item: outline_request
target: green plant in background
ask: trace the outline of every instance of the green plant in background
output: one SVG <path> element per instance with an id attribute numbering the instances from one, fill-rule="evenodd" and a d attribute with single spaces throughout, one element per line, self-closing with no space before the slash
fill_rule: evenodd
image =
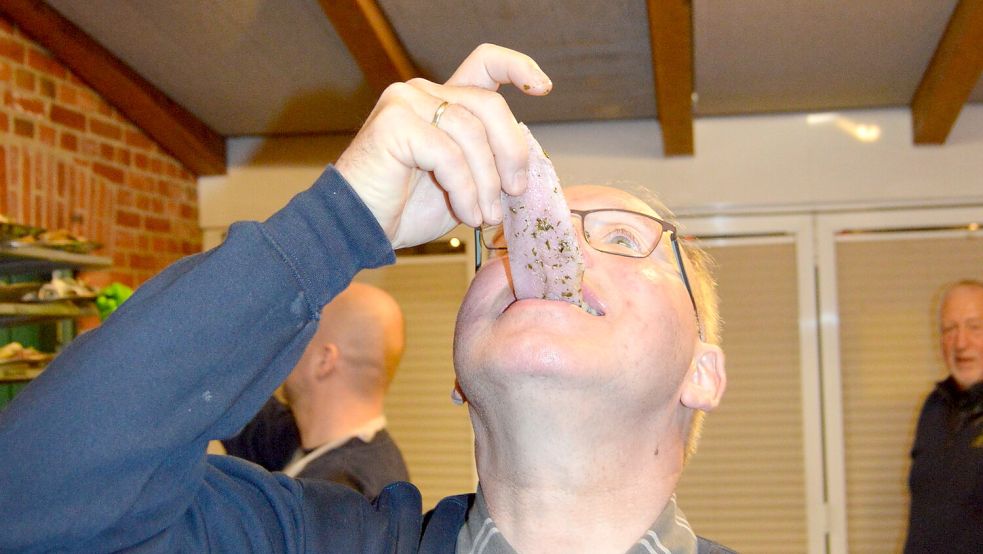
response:
<path id="1" fill-rule="evenodd" d="M 133 294 L 133 290 L 125 285 L 118 283 L 113 283 L 102 289 L 96 299 L 96 306 L 99 312 L 100 319 L 104 320 L 112 313 L 126 300 Z"/>

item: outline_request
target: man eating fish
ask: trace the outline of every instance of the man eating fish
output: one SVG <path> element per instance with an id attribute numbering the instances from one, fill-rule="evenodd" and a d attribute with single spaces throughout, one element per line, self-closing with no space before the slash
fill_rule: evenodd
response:
<path id="1" fill-rule="evenodd" d="M 550 80 L 530 57 L 501 47 L 482 44 L 443 85 L 417 79 L 388 87 L 348 149 L 315 183 L 265 222 L 237 222 L 221 247 L 177 262 L 143 286 L 98 329 L 79 337 L 0 416 L 0 551 L 283 552 L 591 552 L 730 552 L 693 532 L 673 494 L 695 444 L 703 414 L 717 406 L 726 384 L 723 355 L 719 347 L 714 286 L 699 251 L 680 240 L 669 212 L 661 205 L 617 189 L 594 186 L 561 189 L 549 159 L 495 91 L 504 83 L 539 97 L 551 91 Z M 432 241 L 460 223 L 480 228 L 487 252 L 459 311 L 454 339 L 454 364 L 460 392 L 474 424 L 478 490 L 445 499 L 424 517 L 418 490 L 408 482 L 389 485 L 373 503 L 339 485 L 272 474 L 243 460 L 204 454 L 207 441 L 232 435 L 251 418 L 293 367 L 317 327 L 320 310 L 361 270 L 395 262 L 394 249 Z"/>

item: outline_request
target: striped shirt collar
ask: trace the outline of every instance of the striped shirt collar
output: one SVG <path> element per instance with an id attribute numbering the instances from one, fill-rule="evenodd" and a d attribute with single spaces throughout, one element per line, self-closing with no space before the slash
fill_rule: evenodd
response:
<path id="1" fill-rule="evenodd" d="M 697 539 L 683 513 L 677 506 L 675 495 L 673 495 L 655 522 L 625 554 L 695 554 L 697 550 Z M 466 521 L 457 536 L 456 554 L 518 554 L 502 535 L 491 518 L 479 484 L 474 502 L 469 510 Z"/>

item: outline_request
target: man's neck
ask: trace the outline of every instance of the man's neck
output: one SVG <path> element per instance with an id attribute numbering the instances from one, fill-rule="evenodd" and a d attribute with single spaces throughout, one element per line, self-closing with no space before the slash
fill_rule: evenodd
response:
<path id="1" fill-rule="evenodd" d="M 355 431 L 369 422 L 383 416 L 382 402 L 346 402 L 322 401 L 305 405 L 291 406 L 298 427 L 302 449 L 311 450 L 332 442 L 351 437 Z"/>
<path id="2" fill-rule="evenodd" d="M 655 418 L 632 425 L 566 417 L 555 417 L 550 414 L 571 414 L 570 410 L 550 409 L 534 414 L 512 411 L 509 418 L 496 418 L 494 426 L 487 426 L 475 419 L 478 471 L 489 513 L 499 530 L 517 552 L 557 552 L 624 553 L 646 532 L 668 503 L 681 474 L 683 441 L 678 430 L 680 422 L 660 421 Z M 581 414 L 591 414 L 590 406 L 582 406 Z"/>

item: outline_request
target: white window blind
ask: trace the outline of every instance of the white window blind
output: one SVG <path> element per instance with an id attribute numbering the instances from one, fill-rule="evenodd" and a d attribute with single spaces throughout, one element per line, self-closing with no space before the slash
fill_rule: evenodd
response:
<path id="1" fill-rule="evenodd" d="M 390 431 L 406 458 L 411 480 L 422 491 L 424 511 L 430 509 L 444 496 L 473 492 L 476 484 L 473 457 L 473 437 L 466 407 L 453 405 L 449 398 L 454 381 L 452 342 L 456 314 L 469 284 L 469 257 L 452 255 L 400 259 L 396 265 L 360 273 L 355 280 L 378 286 L 393 295 L 403 310 L 406 323 L 406 352 L 387 397 L 386 412 Z"/>
<path id="2" fill-rule="evenodd" d="M 719 281 L 728 384 L 721 406 L 708 416 L 698 452 L 685 470 L 676 496 L 696 532 L 742 552 L 791 554 L 808 550 L 799 341 L 799 317 L 795 244 L 743 244 L 735 239 L 707 249 L 717 262 L 716 276 Z"/>
<path id="3" fill-rule="evenodd" d="M 945 283 L 968 277 L 983 278 L 983 240 L 934 234 L 869 233 L 838 238 L 836 249 L 837 283 L 839 303 L 847 526 L 849 551 L 857 553 L 901 552 L 906 534 L 909 502 L 907 480 L 910 464 L 909 456 L 920 407 L 935 383 L 947 375 L 939 353 L 935 296 Z"/>

